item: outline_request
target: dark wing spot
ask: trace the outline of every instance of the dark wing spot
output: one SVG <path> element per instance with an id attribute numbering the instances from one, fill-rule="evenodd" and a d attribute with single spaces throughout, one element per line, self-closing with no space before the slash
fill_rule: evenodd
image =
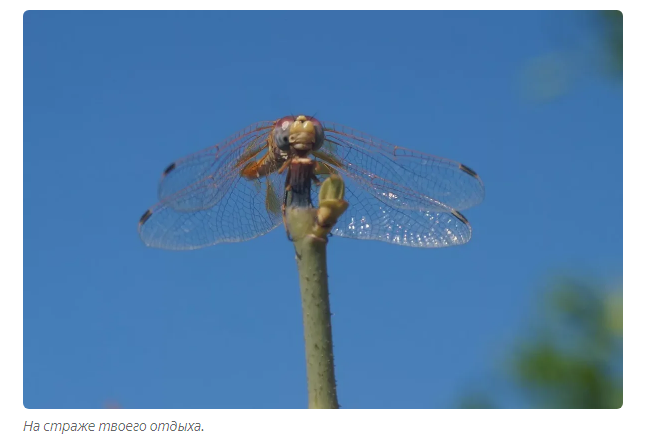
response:
<path id="1" fill-rule="evenodd" d="M 152 215 L 152 211 L 149 209 L 142 215 L 139 221 L 139 226 L 142 226 Z"/>
<path id="2" fill-rule="evenodd" d="M 454 216 L 464 223 L 464 224 L 469 225 L 469 223 L 467 219 L 459 212 L 453 209 L 452 208 L 451 212 Z"/>
<path id="3" fill-rule="evenodd" d="M 165 170 L 164 169 L 163 176 L 169 175 L 168 174 L 175 169 L 176 165 L 175 161 L 174 163 L 170 164 Z"/>
<path id="4" fill-rule="evenodd" d="M 478 178 L 478 174 L 470 168 L 462 164 L 460 164 L 459 167 L 460 169 L 470 175 L 475 178 Z"/>

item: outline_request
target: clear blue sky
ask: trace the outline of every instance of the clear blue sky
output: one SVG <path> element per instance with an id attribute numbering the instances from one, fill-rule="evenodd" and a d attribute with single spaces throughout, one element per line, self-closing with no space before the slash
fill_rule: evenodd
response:
<path id="1" fill-rule="evenodd" d="M 394 143 L 463 162 L 479 172 L 486 186 L 486 201 L 466 213 L 475 234 L 467 246 L 427 250 L 339 238 L 332 239 L 329 248 L 336 372 L 341 405 L 346 408 L 434 408 L 454 406 L 462 393 L 497 376 L 503 356 L 528 327 L 541 292 L 555 273 L 589 276 L 616 286 L 622 283 L 622 86 L 596 73 L 582 75 L 554 100 L 535 101 L 522 91 L 522 73 L 533 59 L 569 49 L 587 23 L 574 13 L 535 12 L 299 13 L 291 12 L 107 13 L 28 12 L 24 19 L 24 405 L 29 408 L 97 408 L 112 400 L 127 408 L 299 408 L 307 405 L 301 309 L 293 250 L 281 228 L 254 240 L 183 253 L 145 248 L 137 234 L 137 219 L 155 200 L 159 174 L 173 160 L 216 143 L 252 122 L 303 113 L 347 125 Z"/>

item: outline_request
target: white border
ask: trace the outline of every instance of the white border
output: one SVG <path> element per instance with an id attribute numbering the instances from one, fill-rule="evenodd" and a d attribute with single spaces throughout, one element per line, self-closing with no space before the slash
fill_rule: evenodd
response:
<path id="1" fill-rule="evenodd" d="M 22 230 L 22 155 L 17 146 L 22 144 L 22 13 L 28 9 L 53 9 L 52 1 L 15 2 L 1 14 L 3 69 L 3 127 L 4 131 L 2 188 L 11 201 L 3 203 L 4 258 L 2 267 L 8 281 L 4 283 L 0 320 L 3 352 L 1 438 L 15 438 L 26 420 L 145 422 L 162 421 L 201 421 L 207 435 L 229 438 L 267 437 L 276 438 L 322 438 L 334 435 L 345 438 L 482 438 L 489 437 L 526 439 L 573 438 L 642 438 L 650 434 L 646 418 L 649 414 L 648 357 L 648 299 L 650 292 L 646 278 L 648 233 L 644 208 L 648 199 L 648 143 L 647 80 L 650 76 L 646 66 L 648 33 L 648 7 L 641 2 L 579 2 L 555 1 L 537 2 L 537 7 L 519 2 L 492 2 L 488 5 L 500 9 L 516 8 L 545 9 L 622 9 L 624 14 L 625 50 L 625 115 L 624 182 L 626 207 L 624 221 L 625 291 L 624 407 L 620 410 L 589 411 L 585 410 L 517 410 L 451 410 L 300 412 L 293 410 L 259 411 L 217 410 L 27 410 L 22 407 L 22 337 L 18 337 L 16 329 L 22 330 Z M 188 9 L 247 9 L 292 8 L 315 9 L 418 8 L 434 6 L 439 9 L 486 8 L 486 3 L 474 1 L 452 4 L 448 2 L 428 3 L 404 0 L 398 3 L 381 1 L 302 1 L 262 2 L 258 1 L 218 2 L 213 1 L 151 2 L 117 1 L 95 2 L 68 1 L 56 3 L 57 9 L 173 9 L 179 6 Z M 94 434 L 66 433 L 77 438 L 91 438 Z M 180 434 L 158 433 L 158 437 Z M 137 434 L 140 439 L 152 433 Z"/>

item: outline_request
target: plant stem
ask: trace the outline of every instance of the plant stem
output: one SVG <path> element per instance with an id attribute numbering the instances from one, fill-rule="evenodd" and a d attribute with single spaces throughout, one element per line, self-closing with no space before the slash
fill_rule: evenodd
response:
<path id="1" fill-rule="evenodd" d="M 308 408 L 335 409 L 339 407 L 337 398 L 334 365 L 331 318 L 329 298 L 326 252 L 327 236 L 338 219 L 348 207 L 348 203 L 344 200 L 345 184 L 339 175 L 332 175 L 323 182 L 320 188 L 318 208 L 313 208 L 310 195 L 314 167 L 314 161 L 301 159 L 291 163 L 288 177 L 290 192 L 288 196 L 289 204 L 286 210 L 286 220 L 287 230 L 294 242 L 300 282 L 306 355 L 308 390 Z"/>
<path id="2" fill-rule="evenodd" d="M 329 298 L 326 256 L 326 241 L 311 235 L 307 235 L 294 243 L 300 281 L 303 315 L 307 371 L 308 391 L 308 408 L 337 409 L 338 405 L 334 368 L 331 318 Z"/>

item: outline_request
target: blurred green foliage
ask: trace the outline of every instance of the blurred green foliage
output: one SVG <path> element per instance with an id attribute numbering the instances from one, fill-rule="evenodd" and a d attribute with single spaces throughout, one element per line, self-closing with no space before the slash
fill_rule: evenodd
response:
<path id="1" fill-rule="evenodd" d="M 622 347 L 623 325 L 622 291 L 605 292 L 596 287 L 571 281 L 562 281 L 544 294 L 539 317 L 533 322 L 532 335 L 527 337 L 513 347 L 507 364 L 508 380 L 530 402 L 530 406 L 536 408 L 620 408 L 623 402 L 622 367 Z M 471 392 L 460 401 L 463 408 L 489 408 L 496 407 L 497 396 Z"/>
<path id="2" fill-rule="evenodd" d="M 601 31 L 604 50 L 608 60 L 607 64 L 615 74 L 622 77 L 623 67 L 623 15 L 621 11 L 613 10 L 611 11 L 599 11 L 599 20 L 601 23 Z"/>
<path id="3" fill-rule="evenodd" d="M 513 363 L 513 376 L 519 385 L 533 398 L 538 407 L 553 408 L 620 408 L 622 404 L 622 292 L 604 293 L 592 287 L 572 282 L 566 282 L 550 292 L 547 298 L 548 303 L 543 314 L 543 326 L 537 337 L 519 347 Z"/>
<path id="4" fill-rule="evenodd" d="M 554 22 L 549 23 L 549 38 L 559 40 L 560 44 L 551 52 L 537 55 L 529 60 L 522 66 L 521 81 L 522 92 L 525 97 L 536 102 L 548 102 L 560 97 L 570 91 L 580 80 L 596 74 L 619 81 L 623 79 L 623 16 L 621 11 L 569 11 L 573 14 L 578 14 L 568 27 L 566 23 L 559 24 Z"/>

